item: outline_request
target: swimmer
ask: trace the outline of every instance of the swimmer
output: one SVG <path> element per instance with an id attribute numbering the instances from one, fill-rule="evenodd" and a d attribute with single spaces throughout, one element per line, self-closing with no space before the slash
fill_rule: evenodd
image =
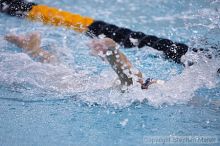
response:
<path id="1" fill-rule="evenodd" d="M 102 60 L 106 60 L 111 66 L 118 76 L 122 86 L 123 85 L 128 86 L 133 85 L 135 80 L 141 85 L 141 89 L 148 89 L 149 85 L 156 83 L 161 83 L 161 81 L 159 80 L 154 80 L 149 78 L 145 81 L 144 82 L 143 75 L 139 70 L 135 70 L 131 63 L 123 53 L 118 49 L 117 45 L 112 39 L 108 38 L 103 38 L 105 39 L 95 39 L 91 41 L 88 45 L 91 49 L 91 55 L 99 56 Z M 14 44 L 20 48 L 22 48 L 24 52 L 31 56 L 33 58 L 40 58 L 41 63 L 54 63 L 58 61 L 57 57 L 45 50 L 44 50 L 40 47 L 41 43 L 41 37 L 39 33 L 38 32 L 34 32 L 24 36 L 26 35 L 20 35 L 10 34 L 5 36 L 5 40 Z"/>

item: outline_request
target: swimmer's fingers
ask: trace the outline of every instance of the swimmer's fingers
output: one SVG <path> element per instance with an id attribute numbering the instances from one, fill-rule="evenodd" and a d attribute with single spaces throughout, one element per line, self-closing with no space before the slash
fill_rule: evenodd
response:
<path id="1" fill-rule="evenodd" d="M 97 56 L 101 58 L 103 60 L 101 61 L 106 61 L 106 54 L 109 49 L 111 49 L 111 50 L 115 48 L 116 46 L 116 44 L 112 39 L 106 38 L 102 39 L 93 39 L 91 42 L 87 43 L 87 46 L 91 49 L 90 51 L 90 55 L 95 56 Z"/>
<path id="2" fill-rule="evenodd" d="M 91 42 L 87 44 L 91 50 L 90 53 L 90 55 L 97 56 L 99 56 L 101 54 L 105 54 L 106 53 L 108 49 L 103 43 L 98 40 L 92 40 Z"/>
<path id="3" fill-rule="evenodd" d="M 117 45 L 115 41 L 109 38 L 104 38 L 103 40 L 102 38 L 102 43 L 108 48 L 116 48 L 116 44 Z"/>
<path id="4" fill-rule="evenodd" d="M 112 39 L 108 38 L 103 38 L 105 39 L 94 39 L 89 43 L 88 44 L 89 47 L 94 49 L 98 51 L 107 51 L 109 49 L 116 48 L 116 44 Z"/>
<path id="5" fill-rule="evenodd" d="M 104 47 L 102 48 L 107 48 L 107 49 L 111 48 L 115 48 L 116 46 L 116 41 L 115 43 L 112 39 L 108 38 L 104 38 L 102 39 L 96 39 L 91 42 L 96 45 L 101 45 Z"/>
<path id="6" fill-rule="evenodd" d="M 18 47 L 22 47 L 23 46 L 25 42 L 25 38 L 23 36 L 19 36 L 14 34 L 9 34 L 5 36 L 4 39 L 11 43 L 12 43 L 18 46 Z"/>
<path id="7" fill-rule="evenodd" d="M 86 45 L 90 48 L 94 48 L 98 41 L 98 39 L 92 39 L 92 40 L 86 43 Z"/>
<path id="8" fill-rule="evenodd" d="M 13 43 L 20 38 L 19 37 L 19 36 L 12 34 L 8 34 L 3 38 L 9 42 Z"/>

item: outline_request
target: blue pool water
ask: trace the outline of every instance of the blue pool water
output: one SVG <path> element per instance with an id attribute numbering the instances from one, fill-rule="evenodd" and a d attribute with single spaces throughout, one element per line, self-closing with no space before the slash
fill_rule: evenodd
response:
<path id="1" fill-rule="evenodd" d="M 215 72 L 220 66 L 220 62 L 218 53 L 220 49 L 220 2 L 216 0 L 143 0 L 134 1 L 126 0 L 92 0 L 82 1 L 78 0 L 60 1 L 38 0 L 37 3 L 44 4 L 112 23 L 139 31 L 185 43 L 193 47 L 201 47 L 209 49 L 214 58 L 208 60 L 203 54 L 187 53 L 183 59 L 197 62 L 193 66 L 184 68 L 180 65 L 164 60 L 161 53 L 150 48 L 136 49 L 120 49 L 127 55 L 134 65 L 148 77 L 166 80 L 165 85 L 152 85 L 148 91 L 142 91 L 136 86 L 132 87 L 127 93 L 122 93 L 115 87 L 114 82 L 116 76 L 108 64 L 103 62 L 99 59 L 89 55 L 89 49 L 86 45 L 90 38 L 67 29 L 48 26 L 0 14 L 0 145 L 4 146 L 57 145 L 110 146 L 114 145 L 143 146 L 148 144 L 143 140 L 147 136 L 207 136 L 220 137 L 220 79 Z M 23 34 L 38 30 L 42 36 L 42 46 L 57 55 L 61 63 L 57 65 L 43 64 L 35 61 L 13 45 L 6 42 L 2 37 L 8 33 L 16 33 Z M 175 145 L 195 145 L 195 143 L 176 143 Z M 220 142 L 216 142 L 208 145 L 218 146 Z"/>

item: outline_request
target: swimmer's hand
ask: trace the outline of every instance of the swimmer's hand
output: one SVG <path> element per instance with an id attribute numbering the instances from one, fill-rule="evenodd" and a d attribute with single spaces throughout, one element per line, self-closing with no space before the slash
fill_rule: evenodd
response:
<path id="1" fill-rule="evenodd" d="M 41 38 L 40 33 L 36 32 L 33 32 L 27 35 L 26 36 L 22 35 L 9 34 L 5 36 L 5 40 L 14 44 L 21 48 L 22 48 L 27 52 L 31 51 L 32 55 L 33 54 L 39 50 L 41 43 Z"/>
<path id="2" fill-rule="evenodd" d="M 116 44 L 112 39 L 108 38 L 103 38 L 105 39 L 94 39 L 89 43 L 87 44 L 91 50 L 90 54 L 94 56 L 98 56 L 102 58 L 104 61 L 106 53 L 108 50 L 109 49 L 114 49 L 116 48 Z"/>
<path id="3" fill-rule="evenodd" d="M 21 35 L 9 34 L 5 36 L 5 40 L 14 44 L 20 48 L 21 48 L 29 55 L 34 58 L 39 58 L 41 62 L 46 63 L 52 63 L 57 62 L 57 58 L 52 54 L 42 49 L 41 50 L 40 44 L 41 46 L 41 37 L 39 32 L 33 32 L 29 34 L 24 36 L 25 35 Z"/>

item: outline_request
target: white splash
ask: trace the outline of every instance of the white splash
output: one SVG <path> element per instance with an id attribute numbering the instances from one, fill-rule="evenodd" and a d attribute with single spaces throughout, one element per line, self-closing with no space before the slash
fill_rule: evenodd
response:
<path id="1" fill-rule="evenodd" d="M 50 90 L 58 92 L 65 94 L 66 93 L 76 93 L 88 91 L 92 89 L 96 89 L 105 88 L 105 84 L 100 84 L 101 80 L 102 80 L 102 76 L 97 78 L 91 78 L 83 72 L 78 72 L 71 68 L 67 66 L 60 64 L 59 65 L 43 64 L 42 63 L 33 61 L 29 56 L 23 53 L 6 53 L 0 52 L 0 68 L 1 68 L 0 72 L 1 76 L 0 77 L 0 82 L 4 82 L 4 83 L 13 85 L 14 83 L 18 84 L 25 83 L 31 84 L 38 88 Z M 102 87 L 99 86 L 102 85 Z M 110 82 L 112 81 L 107 81 Z"/>
<path id="2" fill-rule="evenodd" d="M 33 85 L 38 88 L 50 91 L 58 92 L 63 95 L 78 94 L 80 99 L 86 102 L 93 103 L 97 103 L 103 105 L 114 105 L 122 107 L 131 105 L 133 102 L 137 101 L 141 102 L 147 99 L 150 105 L 157 107 L 163 104 L 170 104 L 168 105 L 187 103 L 194 95 L 195 91 L 202 87 L 213 88 L 217 83 L 216 71 L 220 64 L 219 60 L 200 59 L 197 63 L 190 67 L 186 67 L 180 75 L 175 76 L 165 83 L 152 85 L 148 90 L 141 90 L 139 85 L 137 84 L 129 88 L 126 93 L 121 93 L 116 84 L 114 87 L 116 76 L 113 71 L 104 71 L 98 76 L 92 77 L 83 72 L 78 72 L 65 65 L 56 65 L 44 64 L 33 61 L 30 57 L 23 53 L 0 53 L 0 82 L 6 84 L 13 86 L 15 82 L 17 84 L 27 83 Z"/>

